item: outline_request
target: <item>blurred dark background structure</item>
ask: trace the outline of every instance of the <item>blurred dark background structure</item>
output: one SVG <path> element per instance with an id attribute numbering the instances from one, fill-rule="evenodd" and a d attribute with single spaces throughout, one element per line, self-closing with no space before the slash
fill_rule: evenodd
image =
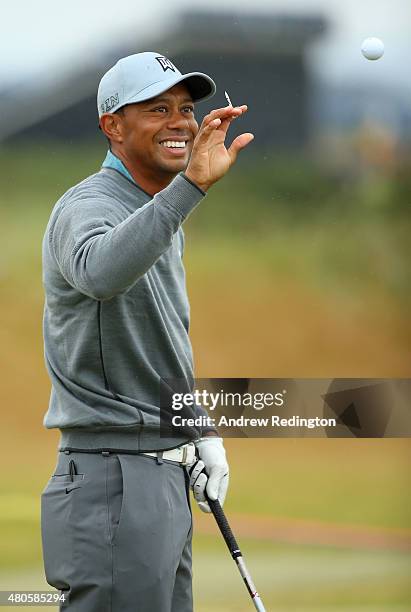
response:
<path id="1" fill-rule="evenodd" d="M 201 105 L 201 113 L 206 113 L 217 105 L 225 105 L 224 90 L 228 90 L 233 104 L 248 103 L 250 112 L 242 123 L 241 130 L 253 129 L 257 148 L 263 149 L 304 147 L 310 132 L 309 100 L 311 83 L 305 59 L 307 47 L 327 30 L 325 20 L 320 17 L 306 16 L 243 15 L 235 21 L 230 13 L 193 12 L 182 14 L 179 24 L 160 39 L 154 35 L 151 41 L 142 48 L 137 46 L 122 48 L 106 54 L 104 65 L 97 63 L 94 70 L 83 71 L 80 65 L 66 80 L 52 83 L 48 89 L 28 93 L 19 100 L 0 102 L 2 113 L 7 119 L 0 128 L 0 140 L 11 139 L 16 142 L 41 139 L 70 141 L 95 139 L 97 126 L 96 93 L 99 79 L 120 57 L 145 50 L 155 50 L 171 58 L 182 72 L 198 70 L 211 74 L 217 85 L 217 96 Z M 236 125 L 231 132 L 235 135 Z"/>

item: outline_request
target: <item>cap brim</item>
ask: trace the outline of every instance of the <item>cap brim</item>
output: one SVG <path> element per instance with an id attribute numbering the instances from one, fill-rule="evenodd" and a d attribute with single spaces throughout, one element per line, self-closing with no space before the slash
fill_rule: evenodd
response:
<path id="1" fill-rule="evenodd" d="M 216 86 L 213 80 L 205 74 L 197 72 L 193 72 L 173 78 L 155 83 L 134 95 L 130 96 L 121 106 L 133 103 L 136 103 L 148 100 L 157 96 L 181 82 L 186 82 L 188 88 L 193 101 L 197 102 L 206 100 L 212 97 L 216 92 Z"/>

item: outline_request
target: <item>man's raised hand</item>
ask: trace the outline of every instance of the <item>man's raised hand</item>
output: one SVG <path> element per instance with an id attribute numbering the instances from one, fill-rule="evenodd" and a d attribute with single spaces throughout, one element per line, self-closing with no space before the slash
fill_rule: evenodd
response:
<path id="1" fill-rule="evenodd" d="M 228 149 L 225 145 L 225 140 L 228 128 L 232 121 L 247 111 L 247 105 L 236 107 L 228 106 L 214 110 L 205 116 L 195 139 L 189 163 L 185 172 L 186 176 L 205 192 L 210 186 L 222 178 L 234 163 L 240 150 L 246 147 L 255 137 L 250 133 L 244 133 L 236 137 Z"/>

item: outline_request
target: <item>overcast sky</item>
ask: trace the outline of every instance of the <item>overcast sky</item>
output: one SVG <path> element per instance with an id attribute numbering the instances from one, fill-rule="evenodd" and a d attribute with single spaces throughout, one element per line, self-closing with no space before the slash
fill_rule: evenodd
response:
<path id="1" fill-rule="evenodd" d="M 158 36 L 184 8 L 200 8 L 227 9 L 233 11 L 233 22 L 242 11 L 238 9 L 242 0 L 208 0 L 204 3 L 184 0 L 151 0 L 146 4 L 133 0 L 121 0 L 117 3 L 107 0 L 74 0 L 65 3 L 54 0 L 21 0 L 16 2 L 2 3 L 0 30 L 0 80 L 2 85 L 23 81 L 27 78 L 60 75 L 80 62 L 93 64 L 96 56 L 116 46 L 119 41 L 133 42 L 140 49 L 145 40 Z M 411 55 L 411 0 L 252 0 L 253 11 L 312 14 L 319 13 L 329 18 L 331 26 L 328 34 L 312 48 L 310 55 L 312 69 L 322 76 L 337 82 L 352 80 L 371 80 L 411 89 L 408 67 Z M 361 41 L 369 36 L 378 36 L 385 42 L 386 50 L 384 58 L 376 62 L 368 62 L 360 54 Z M 404 78 L 404 65 L 408 71 Z"/>

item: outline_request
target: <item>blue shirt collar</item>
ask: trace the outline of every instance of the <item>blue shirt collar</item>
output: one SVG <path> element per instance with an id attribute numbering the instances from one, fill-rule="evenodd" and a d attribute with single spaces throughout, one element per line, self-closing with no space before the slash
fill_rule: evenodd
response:
<path id="1" fill-rule="evenodd" d="M 108 150 L 107 154 L 103 162 L 102 167 L 106 167 L 114 169 L 118 171 L 135 184 L 136 183 L 127 169 L 121 160 L 117 157 L 109 150 Z"/>

